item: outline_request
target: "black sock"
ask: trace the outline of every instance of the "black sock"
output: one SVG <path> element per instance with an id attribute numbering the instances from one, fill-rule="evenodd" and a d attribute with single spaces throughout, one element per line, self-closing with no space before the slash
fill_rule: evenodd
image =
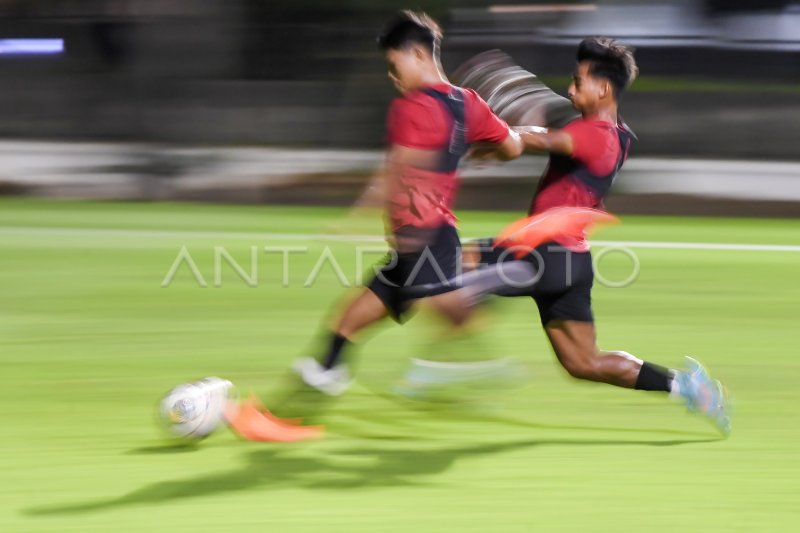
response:
<path id="1" fill-rule="evenodd" d="M 670 392 L 673 373 L 665 368 L 645 361 L 642 366 L 635 385 L 635 389 L 640 390 Z"/>
<path id="2" fill-rule="evenodd" d="M 330 369 L 339 364 L 342 355 L 342 351 L 346 344 L 349 344 L 348 339 L 341 335 L 334 333 L 331 337 L 329 349 L 321 363 L 326 369 Z"/>

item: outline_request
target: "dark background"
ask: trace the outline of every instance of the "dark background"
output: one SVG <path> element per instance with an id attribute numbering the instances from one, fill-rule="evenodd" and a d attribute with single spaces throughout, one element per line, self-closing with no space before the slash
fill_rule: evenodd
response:
<path id="1" fill-rule="evenodd" d="M 377 147 L 382 145 L 385 107 L 393 95 L 374 37 L 397 6 L 397 2 L 357 0 L 340 2 L 271 0 L 49 1 L 0 1 L 0 37 L 64 37 L 67 53 L 57 57 L 0 57 L 0 137 L 71 140 L 150 141 L 183 144 L 263 145 L 310 147 Z M 640 136 L 638 155 L 779 160 L 797 160 L 796 139 L 800 138 L 800 35 L 765 41 L 763 35 L 729 27 L 734 17 L 752 17 L 754 29 L 760 15 L 797 20 L 800 15 L 788 0 L 708 0 L 704 2 L 660 2 L 688 18 L 649 23 L 654 30 L 644 35 L 633 30 L 649 26 L 640 19 L 652 2 L 599 2 L 597 7 L 622 9 L 614 36 L 635 42 L 642 77 L 623 100 L 623 115 Z M 506 14 L 489 12 L 490 2 L 472 1 L 415 3 L 439 19 L 446 29 L 442 61 L 449 72 L 474 53 L 499 46 L 561 93 L 566 90 L 578 36 L 570 28 L 571 12 Z M 704 25 L 687 38 L 685 28 Z M 503 1 L 503 5 L 538 3 Z"/>

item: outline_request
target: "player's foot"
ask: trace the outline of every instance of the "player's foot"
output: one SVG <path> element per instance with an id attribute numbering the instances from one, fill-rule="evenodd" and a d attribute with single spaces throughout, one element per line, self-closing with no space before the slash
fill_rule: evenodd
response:
<path id="1" fill-rule="evenodd" d="M 402 378 L 394 387 L 395 393 L 414 399 L 425 399 L 448 386 L 469 385 L 506 388 L 524 376 L 524 369 L 510 358 L 495 359 L 483 361 L 451 362 L 433 361 L 416 358 L 412 358 L 410 367 Z"/>
<path id="2" fill-rule="evenodd" d="M 330 369 L 326 369 L 317 361 L 313 358 L 308 357 L 299 359 L 293 364 L 292 368 L 300 377 L 305 384 L 325 394 L 332 396 L 338 396 L 345 392 L 351 384 L 352 380 L 345 365 L 338 365 Z"/>
<path id="3" fill-rule="evenodd" d="M 727 436 L 731 433 L 730 408 L 727 393 L 720 381 L 712 378 L 702 364 L 690 357 L 686 357 L 687 363 L 687 370 L 678 372 L 675 377 L 680 390 L 680 394 L 690 411 L 699 412 L 712 421 L 723 435 Z"/>

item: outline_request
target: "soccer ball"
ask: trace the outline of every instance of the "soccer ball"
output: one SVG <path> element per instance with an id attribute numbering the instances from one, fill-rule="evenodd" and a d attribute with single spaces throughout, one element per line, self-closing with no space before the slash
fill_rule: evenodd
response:
<path id="1" fill-rule="evenodd" d="M 182 384 L 169 391 L 160 402 L 160 416 L 167 429 L 172 435 L 189 440 L 200 440 L 214 432 L 223 422 L 225 408 L 230 400 L 233 387 L 232 382 L 216 377 L 208 377 L 192 383 Z"/>

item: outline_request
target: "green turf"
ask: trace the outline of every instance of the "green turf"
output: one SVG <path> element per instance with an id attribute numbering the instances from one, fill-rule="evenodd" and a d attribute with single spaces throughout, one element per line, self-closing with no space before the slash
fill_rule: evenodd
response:
<path id="1" fill-rule="evenodd" d="M 800 520 L 798 341 L 800 252 L 637 249 L 642 272 L 635 284 L 621 290 L 598 286 L 594 294 L 601 345 L 668 365 L 680 365 L 684 354 L 694 354 L 728 385 L 737 402 L 733 436 L 721 441 L 707 423 L 660 396 L 576 382 L 559 370 L 543 338 L 533 304 L 520 300 L 498 305 L 492 337 L 499 352 L 524 360 L 531 377 L 523 386 L 502 392 L 481 391 L 473 401 L 431 405 L 398 400 L 385 392 L 427 333 L 424 321 L 383 329 L 359 350 L 359 385 L 316 417 L 329 429 L 325 440 L 291 445 L 247 443 L 222 430 L 196 448 L 175 448 L 162 438 L 152 416 L 157 399 L 174 384 L 207 375 L 220 375 L 271 400 L 287 387 L 284 372 L 291 359 L 312 349 L 317 325 L 341 290 L 329 266 L 310 289 L 302 286 L 326 244 L 350 280 L 355 277 L 354 243 L 270 239 L 265 233 L 320 233 L 340 216 L 340 210 L 179 204 L 93 203 L 0 199 L 0 361 L 3 377 L 0 452 L 0 531 L 303 531 L 744 531 L 790 531 Z M 800 222 L 783 220 L 685 219 L 631 217 L 596 236 L 608 240 L 800 244 Z M 246 270 L 255 245 L 258 278 L 251 288 L 225 264 L 221 287 L 214 287 L 214 246 L 223 246 Z M 464 235 L 492 234 L 509 219 L 510 214 L 462 213 Z M 186 246 L 209 287 L 200 288 L 184 264 L 167 289 L 160 285 L 182 246 Z M 280 257 L 259 251 L 265 245 L 308 246 L 309 254 L 290 255 L 289 287 L 281 287 Z M 609 256 L 601 269 L 610 280 L 623 278 L 630 266 L 622 256 Z M 380 224 L 374 222 L 355 228 L 376 233 Z M 314 399 L 298 398 L 298 409 Z M 379 256 L 366 253 L 365 265 Z"/>

